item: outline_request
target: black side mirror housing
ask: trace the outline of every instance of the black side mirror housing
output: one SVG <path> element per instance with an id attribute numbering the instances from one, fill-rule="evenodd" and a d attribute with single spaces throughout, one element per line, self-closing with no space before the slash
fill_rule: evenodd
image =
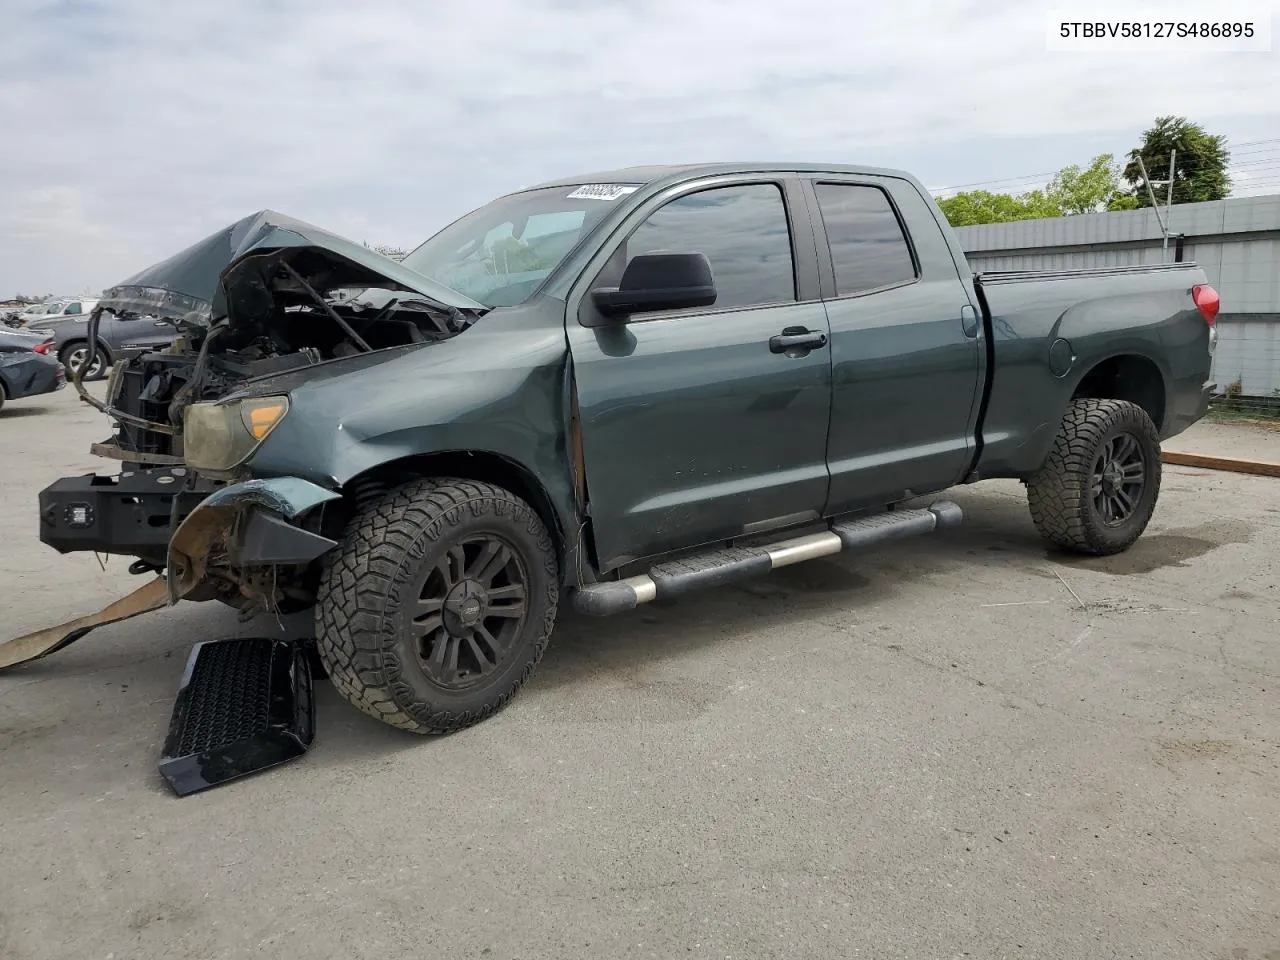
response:
<path id="1" fill-rule="evenodd" d="M 602 288 L 592 291 L 592 300 L 597 310 L 607 318 L 622 318 L 638 313 L 712 306 L 716 302 L 717 294 L 710 264 L 706 256 L 700 253 L 657 253 L 638 255 L 629 261 L 617 288 Z"/>

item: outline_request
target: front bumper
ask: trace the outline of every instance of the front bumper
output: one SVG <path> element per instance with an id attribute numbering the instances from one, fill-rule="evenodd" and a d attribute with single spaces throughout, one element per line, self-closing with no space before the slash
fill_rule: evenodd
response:
<path id="1" fill-rule="evenodd" d="M 182 468 L 133 469 L 111 477 L 93 474 L 59 479 L 39 493 L 39 540 L 61 553 L 86 551 L 139 557 L 158 567 L 163 565 L 174 523 L 181 522 L 214 488 L 211 483 L 195 480 Z"/>
<path id="2" fill-rule="evenodd" d="M 295 478 L 255 481 L 214 488 L 180 468 L 127 471 L 113 478 L 92 475 L 61 479 L 41 492 L 41 540 L 63 553 L 83 550 L 136 555 L 158 570 L 167 567 L 164 574 L 96 613 L 0 643 L 0 670 L 44 657 L 71 644 L 98 626 L 125 620 L 189 597 L 207 578 L 223 589 L 229 581 L 251 598 L 255 593 L 250 571 L 265 571 L 272 584 L 280 567 L 304 566 L 338 544 L 302 526 L 313 507 L 340 498 L 339 494 Z M 218 591 L 191 599 L 211 599 L 226 592 Z M 173 520 L 181 520 L 171 539 L 170 532 Z M 270 606 L 275 596 L 262 597 Z"/>

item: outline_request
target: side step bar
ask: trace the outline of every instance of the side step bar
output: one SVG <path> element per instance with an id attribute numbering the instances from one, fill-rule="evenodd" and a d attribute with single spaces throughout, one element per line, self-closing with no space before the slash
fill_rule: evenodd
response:
<path id="1" fill-rule="evenodd" d="M 857 550 L 958 525 L 963 519 L 962 509 L 951 501 L 941 501 L 923 509 L 893 511 L 872 516 L 833 523 L 828 531 L 793 538 L 761 546 L 720 549 L 656 565 L 647 573 L 621 580 L 587 585 L 574 591 L 571 604 L 578 613 L 591 616 L 606 616 L 632 609 L 657 599 L 668 599 L 766 573 L 774 569 L 846 550 Z"/>

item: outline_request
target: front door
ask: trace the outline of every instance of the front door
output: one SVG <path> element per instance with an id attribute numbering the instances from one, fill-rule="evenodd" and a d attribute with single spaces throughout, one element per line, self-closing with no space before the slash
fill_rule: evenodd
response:
<path id="1" fill-rule="evenodd" d="M 633 316 L 629 322 L 587 326 L 594 309 L 588 295 L 567 325 L 576 383 L 591 521 L 599 561 L 605 569 L 667 551 L 784 526 L 819 515 L 827 495 L 828 479 L 825 456 L 830 403 L 830 358 L 827 316 L 816 285 L 812 232 L 797 183 L 762 179 L 693 185 L 643 204 L 589 288 L 615 285 L 631 256 L 657 252 L 703 253 L 711 265 L 718 296 L 714 307 Z M 787 349 L 783 334 L 810 344 Z"/>

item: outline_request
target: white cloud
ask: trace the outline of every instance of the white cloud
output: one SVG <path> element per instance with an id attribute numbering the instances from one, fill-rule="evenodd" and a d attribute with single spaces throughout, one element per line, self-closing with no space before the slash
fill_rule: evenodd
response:
<path id="1" fill-rule="evenodd" d="M 896 3 L 632 0 L 489 0 L 477 5 L 368 0 L 363 6 L 332 0 L 266 4 L 248 0 L 203 4 L 9 0 L 0 78 L 0 128 L 21 135 L 0 150 L 0 293 L 16 288 L 67 289 L 110 283 L 254 209 L 273 207 L 368 241 L 411 245 L 449 219 L 496 193 L 560 174 L 639 162 L 743 158 L 890 162 L 948 183 L 1039 172 L 1018 162 L 1047 137 L 1063 141 L 1061 164 L 1089 160 L 1071 151 L 1072 138 L 1113 134 L 1123 150 L 1158 113 L 1225 119 L 1215 132 L 1280 136 L 1274 108 L 1275 57 L 1267 54 L 1083 55 L 1045 52 L 1045 8 L 1035 3 L 940 4 L 917 0 Z M 959 142 L 968 144 L 965 169 L 948 166 Z M 1175 15 L 1165 3 L 1152 8 L 1163 21 Z M 984 154 L 974 142 L 1000 137 Z"/>

